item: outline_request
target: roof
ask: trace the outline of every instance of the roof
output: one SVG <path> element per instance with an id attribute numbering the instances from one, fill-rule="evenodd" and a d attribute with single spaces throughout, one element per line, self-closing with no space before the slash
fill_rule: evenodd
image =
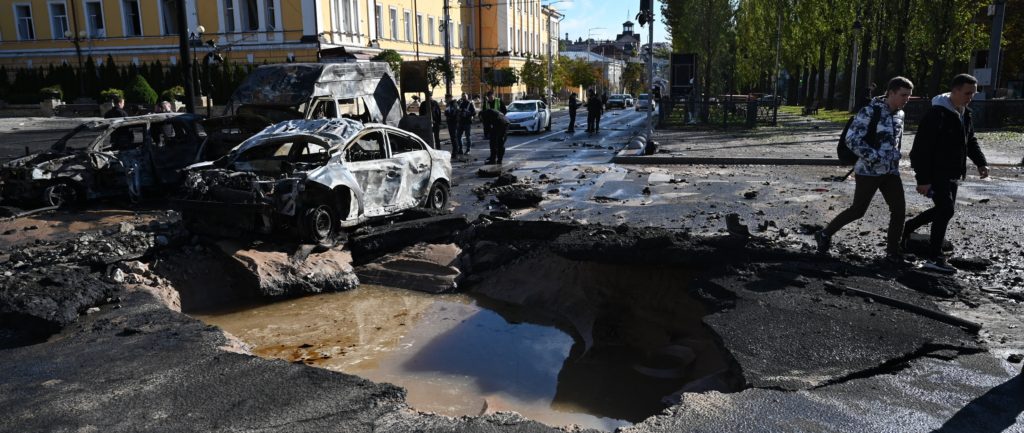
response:
<path id="1" fill-rule="evenodd" d="M 572 59 L 583 59 L 589 62 L 621 62 L 618 60 L 607 57 L 601 55 L 596 53 L 585 51 L 561 51 L 559 54 L 563 56 L 568 57 Z"/>

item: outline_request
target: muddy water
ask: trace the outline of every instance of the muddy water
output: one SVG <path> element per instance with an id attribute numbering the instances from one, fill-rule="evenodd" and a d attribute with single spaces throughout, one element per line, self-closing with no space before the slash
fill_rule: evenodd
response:
<path id="1" fill-rule="evenodd" d="M 433 295 L 386 287 L 363 286 L 348 292 L 319 295 L 227 311 L 193 315 L 206 322 L 221 327 L 254 347 L 254 354 L 354 374 L 375 381 L 393 383 L 408 389 L 408 403 L 417 410 L 457 416 L 499 411 L 517 411 L 527 417 L 554 426 L 574 424 L 606 430 L 633 423 L 661 410 L 659 399 L 680 385 L 631 374 L 630 361 L 619 354 L 581 357 L 574 349 L 574 338 L 555 327 L 533 324 L 545 322 L 524 317 L 522 312 L 493 306 L 494 302 L 459 294 Z"/>

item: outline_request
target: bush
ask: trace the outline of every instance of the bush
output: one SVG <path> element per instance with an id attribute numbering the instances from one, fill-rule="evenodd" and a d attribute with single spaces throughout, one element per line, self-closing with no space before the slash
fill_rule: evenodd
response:
<path id="1" fill-rule="evenodd" d="M 161 92 L 159 99 L 162 101 L 174 102 L 177 101 L 183 101 L 185 96 L 185 91 L 183 87 L 179 85 L 180 86 L 175 86 Z"/>
<path id="2" fill-rule="evenodd" d="M 157 94 L 142 75 L 137 75 L 128 82 L 125 92 L 125 100 L 135 103 L 143 103 L 151 106 L 157 102 Z"/>
<path id="3" fill-rule="evenodd" d="M 123 100 L 124 96 L 124 91 L 114 88 L 110 88 L 99 93 L 103 102 L 108 102 L 112 100 L 116 96 L 120 96 Z"/>
<path id="4" fill-rule="evenodd" d="M 41 100 L 58 99 L 58 100 L 63 99 L 63 93 L 62 89 L 60 85 L 54 85 L 50 86 L 44 87 L 39 90 L 39 96 Z"/>

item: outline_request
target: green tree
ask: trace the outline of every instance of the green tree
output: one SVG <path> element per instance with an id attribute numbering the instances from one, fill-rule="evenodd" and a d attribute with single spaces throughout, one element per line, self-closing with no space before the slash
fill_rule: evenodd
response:
<path id="1" fill-rule="evenodd" d="M 643 92 L 645 80 L 645 73 L 646 69 L 643 63 L 630 62 L 626 64 L 621 76 L 621 84 L 627 93 L 636 95 Z"/>
<path id="2" fill-rule="evenodd" d="M 447 80 L 454 80 L 454 72 L 450 63 L 446 62 L 443 57 L 435 57 L 435 58 L 428 60 L 426 64 L 426 77 L 431 90 L 442 84 Z"/>
<path id="3" fill-rule="evenodd" d="M 536 61 L 528 54 L 525 62 L 520 71 L 521 80 L 527 87 L 527 93 L 535 95 L 539 95 L 543 93 L 547 80 L 547 73 L 543 57 L 539 58 L 540 62 Z"/>
<path id="4" fill-rule="evenodd" d="M 400 71 L 400 67 L 403 60 L 401 56 L 397 51 L 390 49 L 385 49 L 370 59 L 372 60 L 386 62 L 390 67 L 393 74 L 397 77 Z"/>
<path id="5" fill-rule="evenodd" d="M 673 42 L 673 51 L 697 53 L 698 71 L 698 78 L 706 95 L 726 89 L 725 83 L 714 80 L 722 74 L 713 74 L 712 70 L 727 71 L 732 67 L 728 63 L 732 40 L 735 36 L 734 29 L 734 4 L 729 0 L 691 0 L 687 1 L 669 0 L 662 0 L 662 17 Z"/>
<path id="6" fill-rule="evenodd" d="M 484 75 L 484 82 L 493 87 L 506 87 L 515 85 L 520 81 L 519 77 L 515 69 L 511 67 L 495 68 L 488 74 Z"/>
<path id="7" fill-rule="evenodd" d="M 567 65 L 567 74 L 570 86 L 581 86 L 587 88 L 594 86 L 598 81 L 602 74 L 599 68 L 583 59 L 577 58 L 569 61 Z"/>
<path id="8" fill-rule="evenodd" d="M 129 81 L 125 90 L 125 99 L 131 102 L 148 104 L 151 105 L 157 102 L 158 95 L 149 84 L 144 77 L 140 75 L 137 75 Z"/>

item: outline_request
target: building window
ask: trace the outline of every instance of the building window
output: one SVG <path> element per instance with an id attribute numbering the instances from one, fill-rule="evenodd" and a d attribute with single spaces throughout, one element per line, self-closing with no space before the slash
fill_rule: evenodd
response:
<path id="1" fill-rule="evenodd" d="M 378 2 L 375 6 L 375 22 L 376 38 L 383 38 L 383 10 L 382 6 Z"/>
<path id="2" fill-rule="evenodd" d="M 14 6 L 18 36 L 18 40 L 28 40 L 35 39 L 34 27 L 32 17 L 31 6 L 27 4 L 19 4 Z"/>
<path id="3" fill-rule="evenodd" d="M 465 26 L 466 44 L 470 49 L 474 49 L 475 48 L 475 44 L 473 38 L 472 28 L 471 25 L 467 24 Z"/>
<path id="4" fill-rule="evenodd" d="M 140 8 L 138 0 L 122 0 L 122 8 L 125 24 L 124 36 L 142 36 L 142 26 Z"/>
<path id="5" fill-rule="evenodd" d="M 342 19 L 342 27 L 343 32 L 349 35 L 353 35 L 358 34 L 358 25 L 354 17 L 358 16 L 356 2 L 352 0 L 344 0 L 340 2 L 342 11 L 341 15 Z"/>
<path id="6" fill-rule="evenodd" d="M 394 8 L 390 8 L 389 13 L 390 13 L 389 20 L 391 35 L 391 40 L 398 40 L 398 33 L 397 10 Z"/>
<path id="7" fill-rule="evenodd" d="M 236 32 L 235 21 L 235 11 L 234 0 L 223 0 L 224 22 L 224 32 L 227 33 Z"/>
<path id="8" fill-rule="evenodd" d="M 105 25 L 103 15 L 102 5 L 100 1 L 88 1 L 85 3 L 86 23 L 90 37 L 95 38 L 105 37 Z"/>
<path id="9" fill-rule="evenodd" d="M 65 34 L 69 29 L 66 5 L 65 3 L 50 3 L 49 5 L 51 21 L 51 30 L 53 35 L 53 39 L 61 39 L 66 37 Z"/>
<path id="10" fill-rule="evenodd" d="M 431 46 L 435 44 L 435 29 L 434 27 L 435 23 L 435 19 L 432 17 L 428 17 L 428 35 L 429 37 L 428 42 Z"/>
<path id="11" fill-rule="evenodd" d="M 412 24 L 411 12 L 406 10 L 403 15 L 404 20 L 405 40 L 411 43 L 412 39 L 412 32 L 411 28 Z"/>
<path id="12" fill-rule="evenodd" d="M 163 23 L 163 35 L 177 35 L 179 32 L 177 19 L 178 9 L 178 2 L 175 0 L 160 0 L 160 5 Z"/>
<path id="13" fill-rule="evenodd" d="M 265 0 L 265 11 L 266 23 L 265 27 L 267 31 L 272 31 L 276 30 L 276 15 L 275 0 Z"/>
<path id="14" fill-rule="evenodd" d="M 423 43 L 423 17 L 421 14 L 417 14 L 416 21 L 416 43 Z"/>
<path id="15" fill-rule="evenodd" d="M 241 14 L 241 27 L 243 31 L 258 31 L 260 27 L 258 4 L 258 0 L 240 0 L 244 2 Z"/>

